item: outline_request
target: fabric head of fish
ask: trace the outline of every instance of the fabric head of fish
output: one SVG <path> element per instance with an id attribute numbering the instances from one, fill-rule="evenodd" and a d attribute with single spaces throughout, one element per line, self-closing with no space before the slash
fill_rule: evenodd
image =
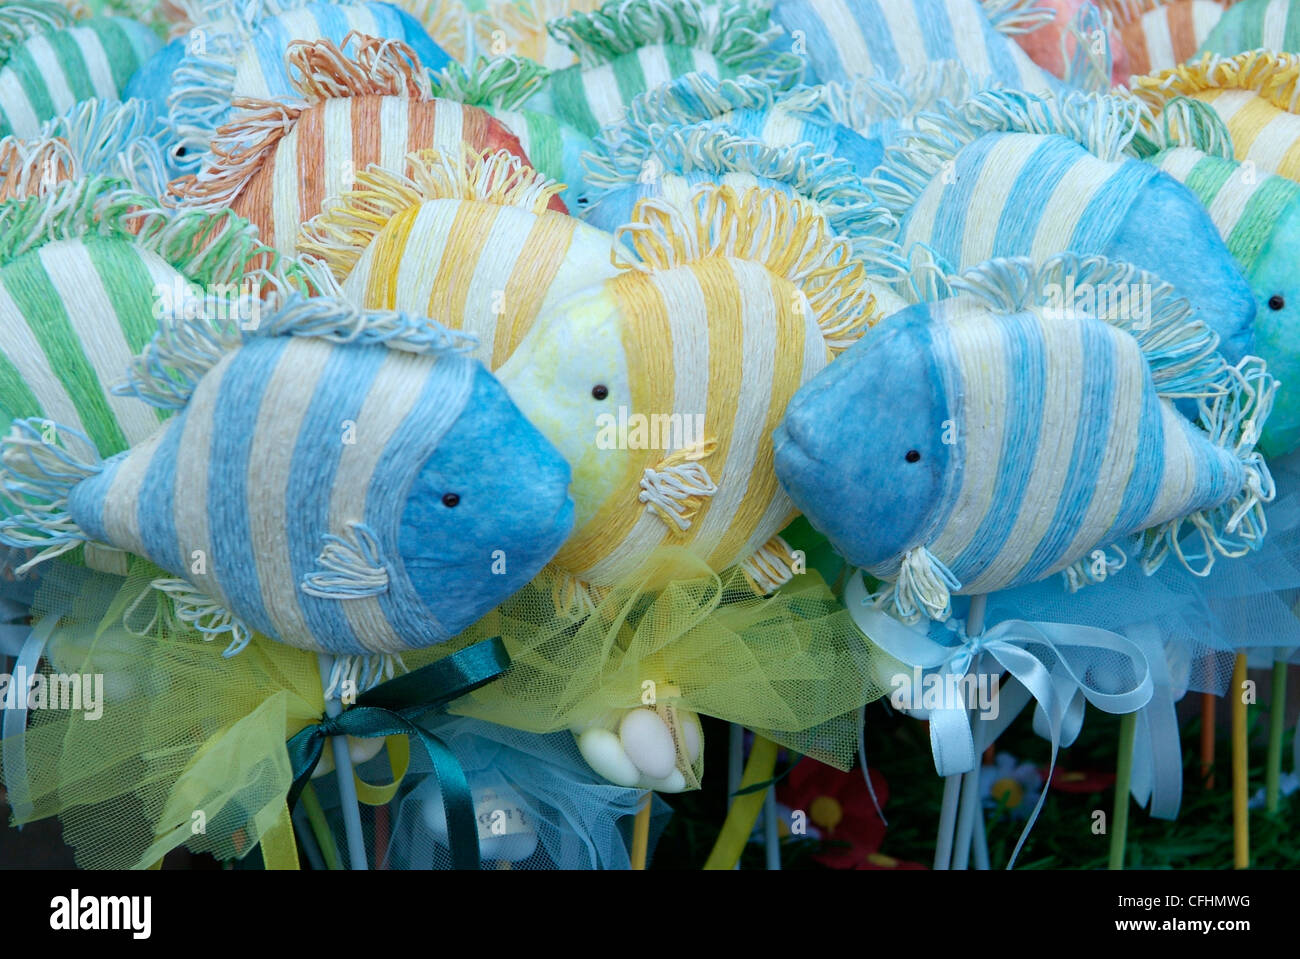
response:
<path id="1" fill-rule="evenodd" d="M 139 398 L 182 407 L 152 438 L 105 463 L 83 460 L 77 434 L 61 431 L 59 448 L 30 446 L 32 420 L 17 421 L 9 465 L 23 476 L 39 475 L 49 456 L 76 465 L 56 488 L 37 484 L 35 496 L 66 495 L 68 515 L 56 518 L 24 498 L 24 512 L 0 525 L 0 537 L 46 542 L 46 557 L 88 539 L 144 556 L 179 577 L 155 584 L 171 596 L 181 619 L 206 632 L 233 634 L 232 655 L 255 631 L 298 647 L 338 653 L 393 653 L 446 641 L 535 576 L 565 539 L 572 525 L 568 464 L 517 410 L 495 378 L 464 352 L 472 344 L 426 319 L 391 313 L 363 313 L 334 299 L 291 294 L 242 342 L 230 342 L 228 327 L 207 316 L 191 323 L 185 338 L 211 344 L 207 364 L 178 364 L 164 331 L 133 367 L 130 387 Z"/>
<path id="2" fill-rule="evenodd" d="M 761 591 L 770 591 L 789 578 L 789 549 L 776 535 L 794 512 L 771 472 L 771 434 L 789 397 L 879 317 L 862 264 L 853 260 L 811 205 L 773 190 L 751 190 L 741 195 L 722 185 L 698 189 L 687 208 L 659 200 L 641 201 L 633 223 L 619 231 L 616 259 L 624 272 L 598 286 L 576 293 L 541 318 L 499 374 L 524 413 L 564 452 L 574 469 L 577 529 L 555 562 L 582 582 L 604 587 L 637 570 L 640 562 L 661 544 L 688 546 L 717 570 L 741 562 Z"/>
<path id="3" fill-rule="evenodd" d="M 1147 573 L 1172 559 L 1203 573 L 1220 557 L 1237 557 L 1260 545 L 1267 528 L 1262 506 L 1274 498 L 1273 480 L 1255 445 L 1271 410 L 1276 383 L 1256 357 L 1230 367 L 1216 349 L 1218 340 L 1168 284 L 1127 264 L 1063 253 L 1036 268 L 1028 258 L 992 261 L 940 282 L 936 300 L 892 316 L 808 385 L 792 400 L 777 436 L 776 470 L 793 500 L 847 559 L 893 585 L 888 600 L 900 617 L 948 618 L 952 593 L 990 593 L 1063 572 L 1071 589 L 1099 581 L 1124 564 L 1128 538 L 1145 533 L 1137 552 Z M 1135 310 L 1127 298 L 1096 298 L 1091 308 L 1061 300 L 1060 290 L 1069 286 L 1139 290 L 1151 303 Z M 1198 398 L 1199 418 L 1195 423 L 1181 415 L 1175 401 Z"/>

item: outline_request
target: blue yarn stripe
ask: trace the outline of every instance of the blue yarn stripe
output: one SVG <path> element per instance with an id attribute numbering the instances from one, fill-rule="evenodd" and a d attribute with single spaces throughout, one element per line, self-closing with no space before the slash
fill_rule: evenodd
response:
<path id="1" fill-rule="evenodd" d="M 1098 192 L 1086 209 L 1074 231 L 1071 248 L 1077 250 L 1099 250 L 1117 233 L 1133 204 L 1143 189 L 1160 171 L 1151 165 L 1134 159 L 1126 159 Z"/>
<path id="2" fill-rule="evenodd" d="M 169 425 L 151 460 L 137 494 L 138 531 L 141 542 L 148 545 L 151 557 L 157 565 L 181 575 L 188 575 L 189 557 L 182 553 L 176 522 L 176 473 L 177 459 L 185 422 L 183 415 L 178 415 Z"/>
<path id="3" fill-rule="evenodd" d="M 1080 159 L 1089 154 L 1075 142 L 1056 136 L 1043 137 L 1019 175 L 1001 212 L 994 248 L 995 256 L 1023 256 L 1032 254 L 1034 241 L 1044 217 L 1050 216 L 1049 201 L 1063 180 Z"/>

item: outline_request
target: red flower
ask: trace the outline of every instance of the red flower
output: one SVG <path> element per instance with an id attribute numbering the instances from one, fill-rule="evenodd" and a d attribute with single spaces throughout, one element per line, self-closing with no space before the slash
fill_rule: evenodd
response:
<path id="1" fill-rule="evenodd" d="M 1073 794 L 1088 794 L 1106 791 L 1114 785 L 1117 776 L 1112 772 L 1084 771 L 1070 771 L 1059 768 L 1054 769 L 1050 786 L 1056 791 Z"/>
<path id="2" fill-rule="evenodd" d="M 876 810 L 860 768 L 846 773 L 806 757 L 798 763 L 784 782 L 778 786 L 778 801 L 787 807 L 809 827 L 818 831 L 828 844 L 826 851 L 813 856 L 815 861 L 834 869 L 922 868 L 918 864 L 904 863 L 878 853 L 887 829 Z M 888 800 L 888 786 L 882 775 L 872 770 L 871 781 L 882 808 Z"/>

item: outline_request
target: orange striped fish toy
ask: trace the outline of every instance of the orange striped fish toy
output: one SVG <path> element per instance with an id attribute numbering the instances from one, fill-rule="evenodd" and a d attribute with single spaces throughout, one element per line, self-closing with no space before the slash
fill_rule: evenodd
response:
<path id="1" fill-rule="evenodd" d="M 1296 87 L 1300 76 L 1300 56 L 1256 50 L 1228 58 L 1207 54 L 1196 62 L 1157 74 L 1132 79 L 1133 95 L 1158 112 L 1184 108 L 1184 97 L 1209 105 L 1223 122 L 1231 138 L 1237 161 L 1252 164 L 1259 175 L 1276 174 L 1300 183 L 1300 90 Z"/>
<path id="2" fill-rule="evenodd" d="M 616 232 L 618 276 L 580 291 L 543 316 L 498 374 L 518 405 L 567 458 L 574 470 L 575 532 L 554 560 L 572 588 L 559 602 L 584 604 L 636 571 L 657 546 L 686 547 L 718 571 L 739 564 L 758 593 L 772 592 L 791 578 L 791 550 L 777 535 L 796 512 L 775 479 L 771 436 L 791 396 L 880 317 L 863 264 L 852 260 L 847 242 L 830 239 L 828 226 L 808 202 L 771 190 L 736 191 L 712 184 L 698 190 L 689 209 L 657 199 L 639 203 L 632 222 Z"/>
<path id="3" fill-rule="evenodd" d="M 493 370 L 505 362 L 541 312 L 554 307 L 570 294 L 617 273 L 611 262 L 613 236 L 549 207 L 560 186 L 506 151 L 478 152 L 468 145 L 451 152 L 422 151 L 406 158 L 409 177 L 373 166 L 358 177 L 356 187 L 327 204 L 325 211 L 304 225 L 299 245 L 303 253 L 321 260 L 342 286 L 342 295 L 365 309 L 399 310 L 435 317 L 479 337 L 476 356 Z"/>
<path id="4" fill-rule="evenodd" d="M 350 33 L 342 50 L 329 40 L 293 44 L 286 58 L 301 104 L 249 99 L 236 101 L 244 112 L 219 130 L 212 146 L 212 158 L 201 171 L 172 184 L 181 206 L 230 207 L 260 226 L 265 242 L 291 254 L 300 224 L 321 211 L 325 199 L 351 188 L 357 172 L 374 163 L 401 172 L 408 152 L 425 147 L 458 151 L 465 142 L 478 149 L 505 150 L 527 161 L 516 137 L 481 109 L 431 97 L 425 73 L 410 48 L 396 41 L 386 41 Z M 564 211 L 562 201 L 550 199 L 553 208 Z"/>
<path id="5" fill-rule="evenodd" d="M 1124 60 L 1128 75 L 1140 75 L 1172 69 L 1194 58 L 1232 0 L 1094 0 L 1103 10 L 1112 14 L 1123 42 Z"/>

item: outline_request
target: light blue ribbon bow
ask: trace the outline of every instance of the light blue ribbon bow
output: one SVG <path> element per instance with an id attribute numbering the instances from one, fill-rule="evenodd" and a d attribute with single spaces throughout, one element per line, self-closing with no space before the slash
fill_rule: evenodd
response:
<path id="1" fill-rule="evenodd" d="M 1182 782 L 1182 751 L 1171 676 L 1158 628 L 1152 623 L 1125 628 L 1128 636 L 1142 648 L 1150 667 L 1153 689 L 1151 700 L 1139 713 L 1134 752 L 1131 793 L 1138 805 L 1146 807 L 1152 817 L 1165 820 L 1177 819 L 1181 802 Z"/>
<path id="2" fill-rule="evenodd" d="M 1052 743 L 1048 780 L 1049 785 L 1060 747 L 1072 743 L 1081 729 L 1087 702 L 1113 714 L 1127 714 L 1143 708 L 1151 699 L 1154 687 L 1147 658 L 1137 644 L 1118 634 L 1091 626 L 1004 620 L 974 637 L 959 636 L 957 645 L 946 645 L 931 638 L 927 627 L 909 627 L 880 610 L 868 593 L 860 573 L 853 574 L 845 591 L 845 603 L 854 621 L 875 645 L 909 666 L 937 670 L 943 689 L 953 689 L 957 696 L 930 712 L 930 737 L 937 773 L 945 777 L 974 770 L 978 758 L 962 680 L 981 654 L 1017 679 L 1037 702 L 1034 729 Z M 1040 812 L 1048 791 L 1044 788 L 1007 866 L 1013 865 Z M 1096 683 L 1100 676 L 1111 677 L 1113 689 L 1102 688 Z"/>

